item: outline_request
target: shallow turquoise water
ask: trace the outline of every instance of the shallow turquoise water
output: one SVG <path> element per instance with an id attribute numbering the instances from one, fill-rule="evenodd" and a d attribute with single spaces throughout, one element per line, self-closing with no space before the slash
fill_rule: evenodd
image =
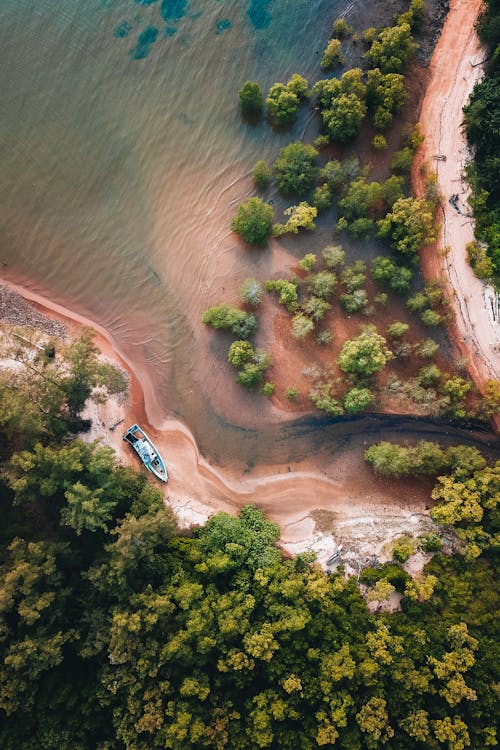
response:
<path id="1" fill-rule="evenodd" d="M 234 299 L 237 286 L 246 275 L 266 275 L 273 263 L 269 251 L 253 256 L 240 248 L 228 228 L 237 203 L 251 193 L 250 171 L 257 158 L 273 159 L 281 145 L 309 130 L 315 135 L 311 114 L 303 113 L 293 131 L 277 135 L 264 122 L 253 128 L 241 122 L 236 91 L 246 79 L 259 80 L 263 89 L 297 71 L 314 81 L 322 75 L 317 62 L 329 36 L 332 21 L 347 5 L 339 0 L 33 0 L 2 0 L 0 7 L 0 53 L 3 75 L 0 121 L 0 258 L 9 268 L 107 328 L 132 360 L 146 369 L 155 394 L 157 413 L 175 413 L 185 420 L 208 453 L 215 429 L 228 455 L 245 455 L 244 428 L 251 421 L 273 419 L 271 408 L 258 399 L 262 414 L 255 415 L 254 396 L 238 395 L 221 346 L 198 323 L 200 310 L 225 298 Z M 208 366 L 216 372 L 215 386 L 241 402 L 241 425 L 233 428 L 218 416 L 217 394 L 206 392 L 204 374 Z"/>

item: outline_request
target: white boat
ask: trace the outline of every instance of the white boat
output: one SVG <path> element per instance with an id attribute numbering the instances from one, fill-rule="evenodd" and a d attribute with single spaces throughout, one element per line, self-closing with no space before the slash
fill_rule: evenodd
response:
<path id="1" fill-rule="evenodd" d="M 138 424 L 133 424 L 123 436 L 123 440 L 127 441 L 131 445 L 138 455 L 145 467 L 161 481 L 166 483 L 168 480 L 168 474 L 165 463 L 152 441 Z"/>

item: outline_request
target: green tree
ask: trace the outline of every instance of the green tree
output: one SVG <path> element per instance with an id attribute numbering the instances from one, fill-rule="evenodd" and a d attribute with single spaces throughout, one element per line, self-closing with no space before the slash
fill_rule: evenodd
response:
<path id="1" fill-rule="evenodd" d="M 239 291 L 239 295 L 242 302 L 253 307 L 259 306 L 262 300 L 263 292 L 263 286 L 261 282 L 254 278 L 247 278 L 240 287 Z"/>
<path id="2" fill-rule="evenodd" d="M 303 339 L 307 337 L 314 329 L 314 321 L 302 313 L 297 313 L 292 320 L 292 336 L 297 339 Z"/>
<path id="3" fill-rule="evenodd" d="M 329 70 L 334 67 L 342 65 L 344 60 L 341 50 L 341 42 L 337 39 L 331 39 L 328 43 L 323 55 L 320 65 L 323 70 Z"/>
<path id="4" fill-rule="evenodd" d="M 378 230 L 379 236 L 389 238 L 393 250 L 406 256 L 414 256 L 423 245 L 433 241 L 435 237 L 432 208 L 428 202 L 421 199 L 411 198 L 399 198 L 384 219 L 378 222 Z"/>
<path id="5" fill-rule="evenodd" d="M 266 291 L 274 291 L 278 293 L 279 303 L 285 306 L 289 312 L 294 312 L 297 308 L 298 303 L 297 286 L 295 283 L 282 279 L 277 280 L 270 280 L 266 282 Z"/>
<path id="6" fill-rule="evenodd" d="M 261 246 L 266 244 L 271 232 L 274 215 L 272 207 L 257 197 L 252 197 L 247 201 L 239 205 L 237 213 L 233 219 L 231 225 L 232 230 L 236 232 L 248 244 Z"/>
<path id="7" fill-rule="evenodd" d="M 392 356 L 392 354 L 386 345 L 386 341 L 384 337 L 377 333 L 374 326 L 367 326 L 363 332 L 357 337 L 346 341 L 343 346 L 339 355 L 339 364 L 342 370 L 348 374 L 365 376 L 369 376 L 381 370 Z"/>
<path id="8" fill-rule="evenodd" d="M 309 288 L 313 296 L 328 301 L 332 298 L 337 282 L 337 277 L 332 271 L 321 271 L 309 277 Z"/>
<path id="9" fill-rule="evenodd" d="M 289 217 L 284 224 L 273 224 L 273 235 L 277 237 L 281 236 L 286 233 L 298 234 L 300 229 L 305 229 L 311 231 L 315 229 L 314 219 L 316 218 L 318 212 L 317 208 L 310 205 L 306 202 L 300 202 L 298 205 L 287 208 L 284 213 Z"/>
<path id="10" fill-rule="evenodd" d="M 323 124 L 326 132 L 331 141 L 336 141 L 341 143 L 345 143 L 353 139 L 358 135 L 361 124 L 366 115 L 366 103 L 353 93 L 342 93 L 333 99 L 329 107 L 322 111 Z"/>
<path id="11" fill-rule="evenodd" d="M 344 405 L 345 411 L 349 414 L 355 414 L 364 411 L 373 403 L 374 397 L 373 393 L 367 388 L 354 387 L 346 395 L 344 399 Z"/>
<path id="12" fill-rule="evenodd" d="M 254 357 L 254 351 L 252 346 L 247 340 L 239 340 L 232 343 L 229 349 L 228 358 L 229 363 L 236 367 L 240 367 Z"/>
<path id="13" fill-rule="evenodd" d="M 317 169 L 315 163 L 318 153 L 313 146 L 297 141 L 288 144 L 281 149 L 274 163 L 274 173 L 279 190 L 286 195 L 296 195 L 303 196 L 311 190 L 317 175 Z"/>
<path id="14" fill-rule="evenodd" d="M 386 27 L 378 34 L 377 39 L 373 42 L 367 55 L 373 65 L 381 70 L 383 74 L 392 73 L 399 73 L 404 70 L 411 58 L 416 48 L 412 38 L 410 25 L 407 23 L 403 23 L 392 27 Z"/>
<path id="15" fill-rule="evenodd" d="M 383 286 L 387 286 L 398 294 L 404 295 L 408 293 L 413 277 L 413 271 L 406 267 L 397 265 L 390 257 L 378 256 L 373 260 L 372 273 L 374 279 Z"/>
<path id="16" fill-rule="evenodd" d="M 237 308 L 233 308 L 226 304 L 211 307 L 202 314 L 202 322 L 207 325 L 211 325 L 215 329 L 229 330 L 241 339 L 249 338 L 253 334 L 257 328 L 258 322 L 254 315 L 247 313 Z"/>
<path id="17" fill-rule="evenodd" d="M 246 116 L 260 116 L 263 109 L 263 96 L 259 84 L 251 81 L 246 81 L 238 92 L 239 96 L 242 113 Z"/>
<path id="18" fill-rule="evenodd" d="M 252 178 L 255 185 L 257 189 L 261 190 L 265 190 L 268 186 L 271 178 L 271 171 L 267 164 L 264 160 L 259 160 L 255 165 L 252 172 Z"/>

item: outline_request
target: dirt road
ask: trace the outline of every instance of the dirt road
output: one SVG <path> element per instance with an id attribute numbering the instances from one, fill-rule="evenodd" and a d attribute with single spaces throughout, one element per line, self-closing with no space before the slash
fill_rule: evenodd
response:
<path id="1" fill-rule="evenodd" d="M 455 314 L 455 322 L 450 327 L 450 332 L 463 358 L 468 359 L 470 375 L 481 388 L 488 379 L 500 379 L 500 325 L 494 292 L 491 288 L 476 278 L 466 261 L 466 244 L 474 239 L 471 210 L 467 201 L 470 191 L 465 179 L 464 168 L 470 157 L 464 132 L 460 127 L 463 119 L 462 108 L 467 102 L 475 82 L 482 77 L 482 63 L 485 55 L 479 44 L 474 24 L 482 5 L 481 0 L 452 0 L 449 13 L 431 61 L 431 77 L 421 109 L 420 124 L 425 140 L 417 153 L 412 172 L 413 188 L 418 195 L 425 193 L 426 175 L 422 165 L 427 165 L 427 174 L 436 172 L 442 200 L 440 214 L 441 228 L 436 246 L 426 247 L 422 254 L 422 268 L 426 279 L 441 279 L 445 281 Z"/>

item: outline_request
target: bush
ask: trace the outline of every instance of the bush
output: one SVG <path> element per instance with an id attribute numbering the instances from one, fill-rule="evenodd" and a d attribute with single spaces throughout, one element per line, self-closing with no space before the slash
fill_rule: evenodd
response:
<path id="1" fill-rule="evenodd" d="M 349 414 L 357 414 L 367 409 L 372 403 L 374 399 L 373 393 L 369 389 L 354 387 L 346 395 L 344 399 L 344 405 L 345 411 Z"/>
<path id="2" fill-rule="evenodd" d="M 420 312 L 420 317 L 424 325 L 431 327 L 435 327 L 443 322 L 443 317 L 436 311 L 431 309 L 427 309 Z"/>
<path id="3" fill-rule="evenodd" d="M 432 531 L 418 538 L 418 543 L 420 548 L 425 552 L 431 553 L 432 552 L 439 552 L 443 545 L 442 541 L 439 535 L 435 532 Z"/>
<path id="4" fill-rule="evenodd" d="M 274 291 L 278 293 L 279 303 L 285 306 L 289 312 L 295 311 L 297 307 L 297 286 L 293 283 L 287 280 L 270 280 L 266 282 L 266 291 Z"/>
<path id="5" fill-rule="evenodd" d="M 387 286 L 398 294 L 404 295 L 409 291 L 413 276 L 412 270 L 406 267 L 397 265 L 390 258 L 382 256 L 378 256 L 373 260 L 372 275 L 375 280 L 382 285 Z"/>
<path id="6" fill-rule="evenodd" d="M 414 153 L 412 149 L 408 147 L 404 147 L 395 153 L 391 163 L 391 169 L 398 174 L 408 175 L 409 174 L 413 163 Z"/>
<path id="7" fill-rule="evenodd" d="M 341 369 L 348 374 L 359 375 L 366 377 L 371 375 L 381 370 L 392 356 L 392 352 L 387 348 L 385 338 L 378 334 L 374 326 L 367 326 L 365 330 L 357 337 L 346 341 L 341 350 L 338 361 Z"/>
<path id="8" fill-rule="evenodd" d="M 314 328 L 314 321 L 302 313 L 297 313 L 292 319 L 292 336 L 297 339 L 304 339 L 312 332 Z"/>
<path id="9" fill-rule="evenodd" d="M 224 329 L 229 330 L 241 339 L 246 339 L 255 332 L 258 324 L 255 316 L 235 308 L 224 304 L 210 308 L 202 314 L 202 322 L 217 329 Z"/>
<path id="10" fill-rule="evenodd" d="M 332 27 L 332 31 L 333 35 L 339 39 L 342 39 L 353 34 L 353 29 L 347 22 L 344 18 L 337 18 L 333 23 Z"/>
<path id="11" fill-rule="evenodd" d="M 299 394 L 298 390 L 294 386 L 287 388 L 286 393 L 287 398 L 291 401 L 296 400 Z"/>
<path id="12" fill-rule="evenodd" d="M 260 246 L 265 245 L 271 233 L 274 214 L 272 207 L 257 197 L 252 197 L 247 201 L 239 205 L 237 215 L 232 219 L 231 227 L 244 241 L 251 245 Z"/>
<path id="13" fill-rule="evenodd" d="M 339 244 L 334 246 L 328 246 L 323 249 L 322 254 L 322 258 L 323 262 L 327 268 L 332 269 L 337 268 L 343 265 L 345 261 L 345 252 Z"/>
<path id="14" fill-rule="evenodd" d="M 229 349 L 228 358 L 229 363 L 236 367 L 240 367 L 247 362 L 249 362 L 254 356 L 254 351 L 252 346 L 247 340 L 239 340 L 232 343 Z"/>
<path id="15" fill-rule="evenodd" d="M 307 271 L 311 271 L 315 264 L 317 259 L 315 254 L 311 253 L 306 253 L 303 257 L 299 262 L 298 265 L 301 270 Z"/>
<path id="16" fill-rule="evenodd" d="M 310 277 L 309 283 L 309 287 L 313 296 L 318 297 L 326 301 L 330 300 L 336 287 L 337 281 L 336 275 L 329 271 L 322 271 Z"/>
<path id="17" fill-rule="evenodd" d="M 263 286 L 261 282 L 254 278 L 249 278 L 244 281 L 239 290 L 239 296 L 243 303 L 255 307 L 259 306 L 262 300 L 263 292 Z"/>
<path id="18" fill-rule="evenodd" d="M 403 337 L 407 333 L 409 329 L 409 325 L 405 323 L 397 321 L 389 325 L 387 329 L 388 336 L 393 339 L 398 339 Z"/>
<path id="19" fill-rule="evenodd" d="M 441 372 L 439 368 L 435 364 L 431 364 L 423 367 L 419 370 L 418 375 L 418 384 L 425 388 L 431 387 L 435 385 L 440 381 L 441 377 Z"/>
<path id="20" fill-rule="evenodd" d="M 325 383 L 315 388 L 310 392 L 310 398 L 315 407 L 323 411 L 330 417 L 338 417 L 344 415 L 344 410 L 341 402 L 332 395 L 331 390 L 331 386 L 329 383 Z"/>
<path id="21" fill-rule="evenodd" d="M 267 164 L 264 160 L 261 160 L 256 163 L 252 172 L 252 177 L 255 185 L 257 189 L 262 190 L 266 189 L 268 187 L 271 177 L 271 171 Z"/>
<path id="22" fill-rule="evenodd" d="M 275 391 L 275 387 L 274 383 L 267 381 L 262 387 L 261 391 L 263 395 L 267 397 L 271 397 L 274 393 Z"/>
<path id="23" fill-rule="evenodd" d="M 382 134 L 378 134 L 376 135 L 375 135 L 372 141 L 372 145 L 374 149 L 379 151 L 386 150 L 388 146 L 387 142 L 385 138 Z"/>
<path id="24" fill-rule="evenodd" d="M 238 92 L 239 96 L 242 113 L 246 116 L 258 116 L 262 113 L 263 107 L 263 96 L 259 84 L 251 81 L 246 81 Z"/>
<path id="25" fill-rule="evenodd" d="M 329 70 L 334 67 L 342 65 L 344 61 L 343 55 L 341 53 L 341 42 L 337 39 L 331 39 L 328 43 L 323 55 L 320 65 L 323 70 Z"/>
<path id="26" fill-rule="evenodd" d="M 351 266 L 346 267 L 342 273 L 341 278 L 341 282 L 345 287 L 348 292 L 352 292 L 364 286 L 366 279 L 366 265 L 362 259 L 354 262 Z"/>
<path id="27" fill-rule="evenodd" d="M 322 319 L 327 312 L 331 309 L 331 305 L 323 299 L 319 297 L 312 296 L 307 299 L 302 306 L 304 313 L 315 321 Z"/>
<path id="28" fill-rule="evenodd" d="M 429 359 L 433 358 L 439 349 L 439 345 L 432 339 L 426 339 L 415 346 L 415 351 L 418 357 L 422 359 Z"/>
<path id="29" fill-rule="evenodd" d="M 495 266 L 492 260 L 487 254 L 487 248 L 483 247 L 479 242 L 475 241 L 466 245 L 467 259 L 468 263 L 473 269 L 476 276 L 480 279 L 488 281 L 491 281 L 495 273 Z"/>
<path id="30" fill-rule="evenodd" d="M 373 43 L 367 55 L 374 67 L 378 67 L 384 73 L 398 73 L 402 72 L 410 60 L 416 48 L 412 38 L 410 25 L 407 22 L 402 24 L 382 29 Z"/>
<path id="31" fill-rule="evenodd" d="M 332 334 L 330 330 L 326 329 L 319 332 L 316 337 L 316 343 L 321 346 L 325 346 L 330 344 L 332 340 Z"/>
<path id="32" fill-rule="evenodd" d="M 315 188 L 312 199 L 312 205 L 318 209 L 318 212 L 329 209 L 333 202 L 333 197 L 329 187 L 326 183 Z"/>
<path id="33" fill-rule="evenodd" d="M 377 294 L 373 299 L 374 302 L 383 306 L 387 305 L 388 299 L 388 295 L 384 292 Z"/>
<path id="34" fill-rule="evenodd" d="M 274 237 L 279 237 L 286 233 L 298 234 L 300 229 L 305 229 L 313 232 L 315 228 L 314 220 L 318 213 L 318 209 L 304 201 L 297 205 L 287 208 L 284 213 L 289 217 L 284 224 L 274 224 L 272 229 Z"/>
<path id="35" fill-rule="evenodd" d="M 392 550 L 394 559 L 402 563 L 406 562 L 416 549 L 416 543 L 414 539 L 405 536 L 401 536 L 393 542 L 393 550 Z"/>
<path id="36" fill-rule="evenodd" d="M 349 313 L 354 313 L 359 311 L 368 305 L 368 297 L 367 292 L 363 289 L 357 289 L 350 293 L 341 295 L 340 301 L 344 310 Z"/>
<path id="37" fill-rule="evenodd" d="M 248 389 L 253 389 L 257 387 L 261 384 L 263 377 L 263 370 L 259 365 L 252 362 L 247 362 L 239 372 L 237 376 L 237 382 L 241 385 Z"/>
<path id="38" fill-rule="evenodd" d="M 279 190 L 286 195 L 304 195 L 311 190 L 317 175 L 315 161 L 318 153 L 313 146 L 297 141 L 289 144 L 280 149 L 274 165 L 274 173 Z"/>

